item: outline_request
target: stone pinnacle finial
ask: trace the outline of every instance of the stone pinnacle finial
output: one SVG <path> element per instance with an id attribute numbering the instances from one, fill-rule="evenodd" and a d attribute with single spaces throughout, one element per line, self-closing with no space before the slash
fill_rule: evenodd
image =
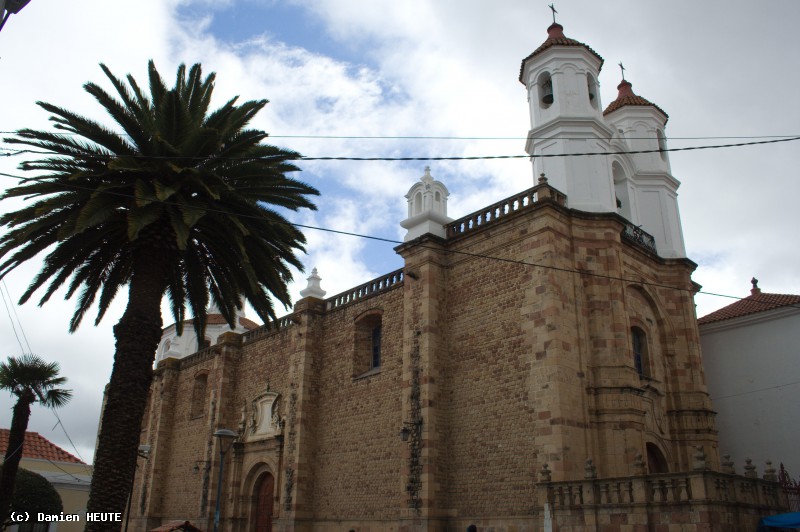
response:
<path id="1" fill-rule="evenodd" d="M 324 298 L 326 291 L 323 290 L 320 285 L 321 279 L 316 268 L 313 268 L 311 275 L 307 279 L 308 283 L 307 287 L 300 292 L 301 297 L 312 297 L 320 299 Z"/>
<path id="2" fill-rule="evenodd" d="M 430 166 L 426 166 L 424 169 L 424 175 L 421 177 L 421 181 L 425 182 L 429 182 L 433 181 L 433 177 L 431 175 L 430 170 L 431 170 Z"/>
<path id="3" fill-rule="evenodd" d="M 752 287 L 751 290 L 751 295 L 756 295 L 761 293 L 761 291 L 759 287 L 758 288 L 758 283 L 759 281 L 754 276 L 751 280 Z"/>

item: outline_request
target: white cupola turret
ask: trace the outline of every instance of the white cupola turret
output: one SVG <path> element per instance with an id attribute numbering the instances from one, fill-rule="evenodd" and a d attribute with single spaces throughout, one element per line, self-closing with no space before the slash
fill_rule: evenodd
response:
<path id="1" fill-rule="evenodd" d="M 444 238 L 446 237 L 445 225 L 453 220 L 447 216 L 447 199 L 449 192 L 443 183 L 434 179 L 430 174 L 430 167 L 426 167 L 425 172 L 420 181 L 414 184 L 405 196 L 408 201 L 408 217 L 399 224 L 408 231 L 404 238 L 406 242 L 428 233 Z"/>
<path id="2" fill-rule="evenodd" d="M 525 151 L 533 156 L 533 171 L 535 177 L 545 172 L 551 185 L 566 194 L 569 207 L 590 212 L 615 212 L 616 208 L 612 178 L 609 165 L 603 163 L 602 158 L 587 156 L 569 156 L 569 154 L 608 152 L 613 131 L 603 120 L 598 81 L 598 76 L 604 60 L 587 45 L 565 36 L 561 24 L 553 23 L 548 29 L 548 38 L 531 54 L 522 61 L 519 80 L 527 87 L 531 126 Z"/>
<path id="3" fill-rule="evenodd" d="M 638 152 L 614 156 L 610 159 L 618 211 L 623 216 L 654 237 L 657 251 L 661 257 L 681 258 L 686 256 L 677 199 L 677 190 L 681 183 L 670 174 L 669 155 L 667 151 L 665 129 L 669 117 L 661 108 L 633 92 L 631 83 L 624 79 L 618 86 L 618 96 L 604 111 L 604 117 L 617 133 L 615 151 Z"/>
<path id="4" fill-rule="evenodd" d="M 207 309 L 205 336 L 202 340 L 198 339 L 193 324 L 193 320 L 185 320 L 182 324 L 183 333 L 179 335 L 175 323 L 163 329 L 162 336 L 157 352 L 156 363 L 167 358 L 183 358 L 192 354 L 203 348 L 216 344 L 223 334 L 231 331 L 240 334 L 259 327 L 258 324 L 246 318 L 244 308 L 235 311 L 234 320 L 235 327 L 231 328 L 221 313 L 218 306 L 212 301 Z"/>

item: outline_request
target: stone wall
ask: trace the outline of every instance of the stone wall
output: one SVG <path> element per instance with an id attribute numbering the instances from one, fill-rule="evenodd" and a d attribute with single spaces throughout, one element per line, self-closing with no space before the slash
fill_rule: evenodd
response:
<path id="1" fill-rule="evenodd" d="M 180 361 L 166 360 L 159 365 L 141 441 L 154 447 L 136 482 L 132 524 L 138 531 L 170 519 L 188 519 L 210 529 L 219 467 L 219 443 L 212 434 L 220 426 L 240 433 L 228 456 L 223 485 L 222 530 L 251 531 L 255 493 L 265 478 L 274 482 L 273 526 L 280 531 L 462 530 L 470 523 L 500 531 L 542 530 L 546 502 L 561 526 L 589 526 L 599 519 L 612 530 L 639 530 L 621 525 L 662 524 L 669 519 L 705 519 L 702 512 L 734 512 L 719 490 L 684 500 L 654 506 L 655 498 L 628 501 L 633 517 L 623 518 L 594 502 L 556 504 L 558 490 L 565 486 L 596 501 L 604 488 L 581 484 L 587 472 L 600 479 L 629 478 L 632 484 L 647 482 L 647 473 L 719 469 L 716 433 L 702 369 L 693 299 L 692 261 L 660 258 L 647 247 L 624 237 L 628 222 L 615 214 L 590 214 L 567 209 L 566 198 L 543 182 L 538 186 L 447 225 L 446 239 L 428 234 L 397 247 L 405 268 L 325 300 L 305 298 L 274 328 L 226 335 L 219 344 Z M 371 333 L 380 324 L 380 367 L 372 367 Z M 633 354 L 632 327 L 645 338 L 639 364 Z M 548 464 L 548 484 L 537 481 L 543 465 Z"/>

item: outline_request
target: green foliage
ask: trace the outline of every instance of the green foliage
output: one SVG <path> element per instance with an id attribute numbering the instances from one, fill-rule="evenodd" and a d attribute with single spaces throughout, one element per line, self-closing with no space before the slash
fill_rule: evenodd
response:
<path id="1" fill-rule="evenodd" d="M 303 251 L 304 235 L 271 207 L 315 209 L 306 196 L 318 194 L 315 188 L 284 175 L 299 169 L 289 162 L 299 154 L 262 143 L 268 133 L 246 127 L 268 100 L 247 101 L 238 105 L 236 97 L 210 112 L 215 74 L 203 78 L 200 65 L 178 69 L 174 88 L 168 88 L 151 60 L 149 64 L 149 96 L 129 74 L 126 83 L 100 65 L 116 92 L 116 98 L 92 82 L 84 86 L 120 128 L 116 130 L 49 103 L 38 102 L 62 133 L 23 129 L 6 142 L 31 146 L 44 153 L 40 159 L 23 163 L 22 168 L 39 174 L 6 191 L 3 197 L 33 199 L 23 208 L 0 216 L 0 225 L 9 229 L 0 240 L 0 277 L 40 253 L 47 253 L 43 268 L 20 299 L 25 302 L 42 287 L 41 305 L 63 286 L 69 299 L 77 294 L 77 308 L 69 327 L 75 330 L 93 303 L 99 303 L 95 324 L 99 323 L 119 289 L 132 280 L 136 253 L 160 254 L 172 265 L 164 281 L 175 321 L 181 328 L 187 303 L 196 318 L 199 338 L 205 325 L 205 310 L 211 298 L 230 324 L 243 296 L 265 322 L 275 318 L 270 295 L 286 307 L 291 303 L 286 285 L 291 279 L 290 265 L 303 270 L 294 252 Z"/>
<path id="2" fill-rule="evenodd" d="M 15 486 L 11 506 L 11 510 L 15 512 L 27 512 L 33 516 L 38 512 L 57 514 L 63 511 L 62 499 L 52 484 L 40 474 L 21 468 L 17 472 Z"/>
<path id="3" fill-rule="evenodd" d="M 9 357 L 7 362 L 0 363 L 0 389 L 5 389 L 19 398 L 32 395 L 34 400 L 49 408 L 57 408 L 66 404 L 70 399 L 72 394 L 71 390 L 57 388 L 65 383 L 67 379 L 58 375 L 60 370 L 59 364 L 55 362 L 46 362 L 38 356 L 30 354 L 26 354 L 19 357 Z"/>

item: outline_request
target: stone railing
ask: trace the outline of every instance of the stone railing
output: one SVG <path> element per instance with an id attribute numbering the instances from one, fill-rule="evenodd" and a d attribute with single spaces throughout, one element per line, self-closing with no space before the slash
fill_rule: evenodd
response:
<path id="1" fill-rule="evenodd" d="M 294 313 L 292 313 L 277 319 L 275 321 L 252 330 L 248 331 L 242 335 L 242 342 L 247 343 L 275 333 L 294 324 L 296 319 Z"/>
<path id="2" fill-rule="evenodd" d="M 192 354 L 180 359 L 180 368 L 183 369 L 196 365 L 212 358 L 217 355 L 218 347 L 214 346 L 210 346 L 201 349 Z"/>
<path id="3" fill-rule="evenodd" d="M 326 306 L 326 310 L 332 310 L 354 302 L 359 301 L 390 289 L 401 286 L 404 279 L 404 274 L 402 268 L 395 271 L 377 278 L 325 300 Z"/>
<path id="4" fill-rule="evenodd" d="M 657 254 L 657 251 L 654 237 L 639 227 L 627 222 L 621 234 L 623 240 L 626 240 L 651 252 Z"/>
<path id="5" fill-rule="evenodd" d="M 468 215 L 446 224 L 446 234 L 448 239 L 473 231 L 491 224 L 510 215 L 530 208 L 539 202 L 549 199 L 561 205 L 566 205 L 566 195 L 547 185 L 545 180 L 543 183 Z"/>
<path id="6" fill-rule="evenodd" d="M 603 514 L 613 523 L 613 516 L 641 514 L 641 519 L 646 519 L 646 515 L 660 514 L 664 522 L 703 522 L 710 513 L 734 515 L 756 524 L 760 515 L 785 511 L 787 507 L 786 497 L 777 482 L 711 471 L 694 471 L 685 473 L 669 473 L 617 478 L 551 482 L 543 481 L 537 484 L 539 504 L 548 503 L 555 525 L 565 519 L 571 522 L 582 514 L 586 523 L 599 519 L 598 515 Z M 571 529 L 575 532 L 593 530 L 590 526 Z M 636 517 L 627 522 L 638 522 Z M 609 531 L 618 529 L 612 526 Z"/>

